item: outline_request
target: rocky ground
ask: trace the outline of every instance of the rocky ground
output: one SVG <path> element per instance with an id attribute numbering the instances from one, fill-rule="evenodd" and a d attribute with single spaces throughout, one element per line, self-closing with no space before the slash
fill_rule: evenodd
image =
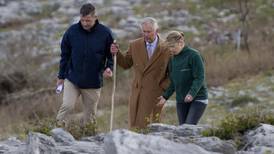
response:
<path id="1" fill-rule="evenodd" d="M 202 131 L 208 128 L 208 126 L 202 125 L 195 126 L 193 125 L 188 125 L 176 126 L 160 124 L 153 124 L 149 126 L 149 134 L 140 134 L 123 129 L 115 130 L 109 133 L 101 134 L 94 136 L 82 138 L 81 140 L 75 140 L 72 135 L 60 128 L 53 129 L 51 132 L 51 136 L 47 136 L 43 134 L 32 132 L 29 133 L 27 138 L 25 141 L 21 141 L 15 138 L 10 138 L 4 141 L 0 142 L 0 153 L 20 154 L 25 154 L 49 153 L 53 154 L 62 153 L 79 154 L 79 153 L 102 154 L 165 154 L 169 153 L 176 154 L 186 153 L 193 154 L 211 154 L 215 153 L 230 154 L 253 154 L 274 153 L 274 126 L 266 124 L 262 124 L 257 128 L 245 133 L 244 137 L 246 145 L 240 150 L 236 150 L 236 145 L 233 141 L 227 140 L 228 141 L 222 140 L 216 137 L 203 137 L 201 134 Z"/>
<path id="2" fill-rule="evenodd" d="M 109 0 L 92 1 L 92 3 L 96 5 L 98 14 L 100 21 L 111 27 L 111 28 L 118 38 L 122 40 L 129 38 L 135 38 L 139 33 L 138 22 L 145 16 L 152 16 L 158 19 L 160 24 L 162 34 L 165 35 L 166 30 L 175 29 L 179 29 L 194 36 L 191 42 L 196 42 L 201 43 L 200 34 L 206 32 L 207 38 L 210 39 L 205 41 L 216 43 L 224 43 L 230 41 L 235 41 L 235 36 L 238 30 L 223 30 L 216 26 L 217 23 L 205 21 L 212 15 L 215 15 L 219 22 L 223 24 L 230 21 L 237 20 L 236 14 L 227 10 L 219 10 L 216 8 L 210 8 L 206 14 L 191 13 L 190 11 L 182 8 L 176 8 L 176 3 L 166 0 L 161 0 L 155 4 L 155 8 L 152 7 L 153 2 L 148 2 L 145 0 L 130 1 L 122 0 L 117 0 L 113 1 Z M 8 51 L 10 53 L 10 46 L 13 42 L 28 41 L 35 41 L 36 46 L 40 45 L 41 49 L 33 48 L 29 49 L 36 55 L 48 53 L 59 53 L 59 42 L 64 31 L 69 25 L 78 21 L 79 19 L 79 9 L 82 4 L 89 1 L 87 0 L 79 0 L 81 1 L 68 0 L 64 1 L 60 0 L 53 1 L 35 0 L 27 0 L 23 1 L 17 0 L 2 0 L 0 7 L 1 12 L 0 17 L 0 34 L 1 56 L 5 57 Z M 199 1 L 193 0 L 191 4 L 198 8 L 202 7 Z M 178 6 L 180 6 L 186 2 L 185 0 L 178 1 Z M 57 62 L 53 58 L 52 62 Z"/>
<path id="3" fill-rule="evenodd" d="M 45 84 L 40 86 L 47 86 L 55 79 L 60 50 L 59 43 L 66 28 L 79 20 L 79 7 L 89 0 L 57 0 L 53 1 L 37 0 L 0 0 L 0 69 L 4 75 L 0 77 L 0 102 L 6 95 L 28 87 L 29 78 L 23 73 L 28 72 L 35 82 Z M 209 127 L 204 125 L 196 126 L 178 126 L 155 124 L 150 127 L 150 134 L 139 134 L 123 129 L 118 129 L 112 132 L 76 140 L 68 133 L 61 129 L 53 129 L 50 137 L 33 131 L 29 134 L 26 140 L 20 140 L 14 137 L 0 142 L 0 153 L 108 153 L 120 154 L 129 153 L 135 154 L 144 153 L 214 153 L 274 153 L 274 129 L 272 125 L 262 124 L 257 128 L 245 133 L 245 145 L 240 151 L 232 141 L 223 141 L 216 137 L 201 137 L 201 131 Z M 111 27 L 120 42 L 125 44 L 128 40 L 136 37 L 139 33 L 138 22 L 145 16 L 153 16 L 159 20 L 162 37 L 169 29 L 178 29 L 184 31 L 190 38 L 190 42 L 197 45 L 202 49 L 206 45 L 211 44 L 226 45 L 237 40 L 237 29 L 221 26 L 238 20 L 237 14 L 231 10 L 212 7 L 198 11 L 205 6 L 200 5 L 201 0 L 180 0 L 175 2 L 168 0 L 149 1 L 145 0 L 97 0 L 92 2 L 96 5 L 100 21 Z M 223 118 L 227 113 L 240 112 L 242 108 L 264 106 L 269 110 L 274 110 L 274 97 L 273 92 L 274 76 L 272 72 L 258 75 L 253 78 L 244 77 L 225 85 L 216 87 L 210 87 L 209 91 L 210 103 L 201 123 L 210 124 Z M 257 15 L 263 10 L 274 8 L 274 3 L 266 0 L 264 5 L 255 8 Z M 116 119 L 123 118 L 122 123 L 126 124 L 127 108 L 121 111 Z M 177 124 L 174 106 L 170 105 L 172 109 L 172 121 L 163 121 L 167 123 Z M 273 25 L 270 29 L 266 27 L 266 33 L 259 33 L 265 35 L 274 34 Z M 193 10 L 183 8 L 183 4 L 193 5 Z M 108 116 L 107 111 L 102 111 L 97 115 Z M 9 64 L 2 66 L 3 60 Z M 262 22 L 270 17 L 265 16 Z M 104 117 L 102 121 L 108 125 Z"/>

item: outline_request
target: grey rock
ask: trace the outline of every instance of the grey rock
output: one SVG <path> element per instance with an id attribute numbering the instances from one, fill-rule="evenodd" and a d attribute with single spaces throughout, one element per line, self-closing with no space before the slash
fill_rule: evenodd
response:
<path id="1" fill-rule="evenodd" d="M 40 133 L 35 133 L 31 132 L 28 134 L 27 145 L 27 153 L 30 154 L 36 154 L 43 153 L 56 154 L 60 152 L 56 149 L 56 144 L 53 138 L 50 137 Z"/>
<path id="2" fill-rule="evenodd" d="M 4 7 L 1 7 L 0 22 L 0 26 L 5 26 L 6 24 L 16 20 L 19 21 L 27 19 L 25 18 L 27 17 L 23 15 L 19 16 L 18 13 L 19 15 L 19 3 L 13 2 L 12 2 L 8 4 Z M 14 12 L 12 14 L 11 11 L 12 11 Z M 13 10 L 18 10 L 16 11 Z M 21 20 L 20 18 L 21 16 Z"/>
<path id="3" fill-rule="evenodd" d="M 17 153 L 18 154 L 24 154 L 26 150 L 26 146 L 24 145 L 27 145 L 16 138 L 14 137 L 12 137 L 4 141 L 0 142 L 0 153 L 11 154 Z"/>
<path id="4" fill-rule="evenodd" d="M 189 17 L 180 17 L 182 16 L 177 17 L 170 15 L 162 17 L 161 18 L 160 22 L 159 20 L 160 25 L 161 25 L 165 27 L 174 27 L 182 25 L 184 25 L 189 24 L 187 23 L 191 20 L 190 19 Z"/>
<path id="5" fill-rule="evenodd" d="M 4 0 L 0 0 L 0 6 L 5 6 L 6 5 L 6 1 Z"/>
<path id="6" fill-rule="evenodd" d="M 249 151 L 239 151 L 235 154 L 255 154 L 253 152 Z"/>
<path id="7" fill-rule="evenodd" d="M 230 10 L 228 9 L 225 9 L 221 10 L 218 14 L 218 16 L 222 17 L 227 16 L 230 12 Z"/>
<path id="8" fill-rule="evenodd" d="M 112 29 L 112 32 L 117 36 L 119 36 L 119 38 L 126 38 L 128 36 L 128 32 L 124 30 L 120 29 Z"/>
<path id="9" fill-rule="evenodd" d="M 128 0 L 128 3 L 129 1 L 131 5 L 137 5 L 143 2 L 141 1 L 143 0 Z"/>
<path id="10" fill-rule="evenodd" d="M 253 152 L 255 154 L 273 154 L 274 152 L 274 147 L 270 148 L 271 147 L 261 146 L 254 146 L 256 147 L 252 147 L 248 152 Z"/>
<path id="11" fill-rule="evenodd" d="M 274 83 L 274 76 L 270 76 L 269 79 L 271 83 Z M 273 30 L 274 32 L 274 29 Z"/>
<path id="12" fill-rule="evenodd" d="M 190 26 L 178 26 L 177 29 L 179 29 L 184 32 L 188 32 L 192 33 L 196 35 L 199 35 L 201 33 L 197 30 L 198 29 L 193 26 L 189 27 Z"/>
<path id="13" fill-rule="evenodd" d="M 99 144 L 103 144 L 104 142 L 104 140 L 105 134 L 103 133 L 99 134 L 95 135 L 97 136 L 85 137 L 80 140 L 82 141 L 95 142 Z"/>
<path id="14" fill-rule="evenodd" d="M 139 28 L 139 23 L 140 19 L 133 17 L 129 17 L 125 19 L 122 19 L 119 23 L 119 28 L 123 28 L 121 29 L 128 27 L 132 27 Z"/>
<path id="15" fill-rule="evenodd" d="M 244 141 L 248 144 L 246 145 L 250 145 L 248 147 L 260 146 L 271 147 L 269 148 L 274 148 L 274 126 L 267 124 L 261 124 L 259 127 L 254 130 L 249 131 L 245 136 L 246 141 Z"/>
<path id="16" fill-rule="evenodd" d="M 177 127 L 172 125 L 165 124 L 159 123 L 155 123 L 148 125 L 148 127 L 151 133 L 152 132 L 174 132 L 172 131 L 176 130 Z"/>
<path id="17" fill-rule="evenodd" d="M 78 154 L 80 153 L 85 154 L 83 153 L 88 154 L 105 154 L 103 147 L 104 146 L 101 146 L 97 144 L 92 142 L 78 141 L 79 142 L 74 142 L 74 144 L 67 146 L 59 146 L 58 145 L 57 150 L 61 152 L 59 153 L 68 154 Z"/>
<path id="18" fill-rule="evenodd" d="M 157 136 L 147 135 L 138 134 L 127 130 L 116 130 L 111 133 L 106 135 L 104 143 L 104 147 L 106 154 L 126 154 L 124 153 L 131 154 L 168 154 L 166 153 L 179 154 L 185 153 L 192 154 L 198 154 L 215 153 L 213 152 L 209 152 L 198 146 L 193 144 L 179 144 L 168 140 Z"/>
<path id="19" fill-rule="evenodd" d="M 271 87 L 268 87 L 264 85 L 259 85 L 256 87 L 256 91 L 259 92 L 263 92 L 264 93 L 269 91 Z"/>
<path id="20" fill-rule="evenodd" d="M 216 137 L 199 137 L 200 132 L 204 129 L 205 125 L 203 128 L 190 125 L 180 126 L 177 127 L 157 124 L 156 125 L 154 124 L 155 125 L 150 125 L 151 130 L 153 130 L 153 132 L 148 134 L 151 135 L 156 136 L 160 136 L 171 141 L 176 142 L 182 144 L 192 143 L 201 147 L 209 151 L 216 152 L 218 152 L 226 154 L 234 154 L 236 151 L 236 146 L 234 142 L 232 141 L 223 141 Z M 181 132 L 185 132 L 183 134 L 183 136 Z M 190 131 L 188 131 L 192 129 L 194 130 Z M 187 136 L 189 137 L 184 137 Z"/>
<path id="21" fill-rule="evenodd" d="M 160 136 L 173 142 L 186 144 L 189 143 L 188 139 L 187 141 L 185 137 L 180 137 L 172 132 L 151 132 L 153 133 L 148 133 L 148 135 L 159 136 Z"/>
<path id="22" fill-rule="evenodd" d="M 237 15 L 235 14 L 230 14 L 230 15 L 220 18 L 219 17 L 219 21 L 220 21 L 224 23 L 230 22 L 237 19 Z"/>
<path id="23" fill-rule="evenodd" d="M 209 128 L 209 126 L 207 125 L 196 125 L 182 124 L 184 125 L 180 125 L 175 131 L 175 135 L 176 134 L 179 136 L 185 136 L 183 137 L 190 136 L 200 136 L 202 131 L 203 131 Z"/>
<path id="24" fill-rule="evenodd" d="M 42 16 L 46 14 L 49 15 L 54 11 L 58 9 L 59 7 L 59 5 L 57 3 L 53 2 L 41 2 L 34 0 L 28 0 L 24 1 L 13 1 L 4 4 L 6 5 L 1 7 L 0 21 L 0 26 L 6 27 L 7 26 L 14 24 L 31 22 L 34 16 Z"/>
<path id="25" fill-rule="evenodd" d="M 8 138 L 6 141 L 0 142 L 1 144 L 5 144 L 11 146 L 16 146 L 14 147 L 21 146 L 23 144 L 25 143 L 23 143 L 15 137 L 10 137 L 12 138 Z"/>
<path id="26" fill-rule="evenodd" d="M 224 96 L 224 95 L 226 92 L 226 90 L 222 87 L 210 87 L 209 90 L 209 94 L 210 98 L 216 98 Z"/>
<path id="27" fill-rule="evenodd" d="M 53 138 L 39 133 L 30 133 L 27 142 L 27 148 L 26 153 L 29 154 L 49 153 L 50 154 L 60 154 L 58 153 L 65 154 L 103 154 L 105 153 L 102 145 L 100 145 L 94 142 L 86 141 L 78 141 L 74 140 L 70 134 L 59 128 L 53 130 L 50 132 L 54 135 L 54 139 Z M 53 139 L 57 140 L 57 144 Z M 15 151 L 18 152 L 20 151 Z"/>
<path id="28" fill-rule="evenodd" d="M 241 96 L 246 96 L 247 95 L 246 91 L 242 90 L 239 90 L 238 95 Z"/>
<path id="29" fill-rule="evenodd" d="M 240 151 L 236 151 L 236 147 L 234 142 L 229 140 L 228 141 L 222 140 L 216 137 L 205 137 L 201 136 L 201 131 L 209 127 L 205 125 L 187 125 L 175 126 L 163 124 L 151 124 L 149 127 L 151 131 L 148 135 L 140 134 L 126 130 L 120 129 L 107 134 L 100 134 L 93 136 L 83 138 L 79 141 L 75 140 L 69 133 L 59 128 L 54 129 L 51 131 L 52 137 L 47 136 L 43 134 L 30 132 L 28 136 L 27 141 L 23 142 L 15 138 L 10 138 L 7 140 L 0 142 L 0 153 L 13 154 L 31 154 L 46 153 L 55 154 L 59 153 L 70 154 L 86 153 L 91 154 L 122 154 L 126 153 L 131 154 L 163 154 L 170 153 L 174 154 L 185 153 L 201 154 L 206 153 L 218 153 L 231 154 L 235 153 L 242 154 L 248 154 L 252 153 L 257 154 L 273 152 L 274 150 L 273 142 L 274 126 L 265 124 L 263 124 L 259 127 L 249 132 L 245 136 L 247 145 Z"/>
<path id="30" fill-rule="evenodd" d="M 113 17 L 114 18 L 119 17 L 119 18 L 123 17 L 127 17 L 133 15 L 133 12 L 129 1 L 126 1 L 117 0 L 113 1 L 111 6 L 110 7 L 110 12 L 112 13 Z"/>
<path id="31" fill-rule="evenodd" d="M 222 153 L 225 154 L 232 154 L 236 153 L 237 149 L 236 148 L 236 144 L 232 141 L 223 141 L 220 139 L 216 137 L 198 137 L 190 138 L 189 136 L 190 143 L 193 143 L 200 146 L 205 149 L 209 151 Z"/>
<path id="32" fill-rule="evenodd" d="M 74 4 L 80 8 L 82 4 L 84 4 L 88 2 L 90 2 L 94 5 L 96 6 L 94 7 L 98 7 L 105 4 L 104 3 L 105 0 L 91 0 L 93 1 L 87 0 L 76 0 L 78 1 L 74 1 L 74 3 L 72 4 Z"/>
<path id="33" fill-rule="evenodd" d="M 274 148 L 271 148 L 263 146 L 257 146 L 253 147 L 247 151 L 238 151 L 237 154 L 273 154 L 274 152 Z"/>
<path id="34" fill-rule="evenodd" d="M 52 137 L 53 137 L 56 142 L 62 143 L 62 145 L 72 145 L 75 141 L 74 137 L 69 133 L 65 131 L 61 128 L 56 128 L 52 130 L 51 129 L 51 133 L 50 131 Z"/>
<path id="35" fill-rule="evenodd" d="M 204 130 L 210 127 L 206 125 L 194 125 L 184 124 L 177 127 L 172 125 L 163 124 L 159 123 L 153 123 L 155 124 L 150 124 L 148 127 L 151 133 L 152 132 L 171 132 L 179 136 L 185 137 L 190 136 L 199 136 L 203 130 Z"/>

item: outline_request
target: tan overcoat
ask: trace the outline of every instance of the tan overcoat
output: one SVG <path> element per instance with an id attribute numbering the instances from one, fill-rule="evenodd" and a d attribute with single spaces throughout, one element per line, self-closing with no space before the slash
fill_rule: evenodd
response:
<path id="1" fill-rule="evenodd" d="M 129 105 L 129 128 L 144 128 L 151 122 L 158 122 L 160 119 L 160 115 L 163 107 L 157 107 L 156 104 L 160 101 L 156 98 L 163 94 L 164 89 L 166 89 L 169 83 L 167 72 L 168 63 L 170 55 L 164 48 L 162 39 L 159 39 L 157 46 L 151 58 L 149 60 L 148 56 L 145 42 L 143 38 L 140 38 L 131 42 L 130 42 L 128 50 L 125 55 L 119 52 L 118 51 L 117 58 L 117 64 L 126 69 L 133 67 L 134 77 L 134 81 L 133 79 Z"/>

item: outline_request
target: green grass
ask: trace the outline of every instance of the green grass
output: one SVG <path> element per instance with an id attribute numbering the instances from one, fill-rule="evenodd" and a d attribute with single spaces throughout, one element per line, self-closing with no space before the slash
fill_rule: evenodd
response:
<path id="1" fill-rule="evenodd" d="M 254 128 L 260 123 L 267 123 L 274 124 L 274 118 L 268 113 L 268 109 L 274 107 L 274 103 L 269 102 L 274 99 L 270 96 L 267 96 L 269 101 L 267 101 L 260 102 L 260 107 L 254 106 L 245 110 L 240 108 L 240 113 L 231 113 L 230 106 L 225 104 L 229 102 L 222 102 L 226 98 L 210 98 L 209 103 L 203 116 L 199 123 L 211 125 L 215 129 L 211 129 L 203 133 L 206 136 L 210 136 L 214 135 L 223 139 L 233 139 L 240 146 L 243 144 L 241 140 L 242 134 L 247 130 Z M 233 98 L 235 104 L 242 106 L 245 102 L 252 101 L 258 101 L 250 95 L 237 96 L 238 90 L 250 90 L 255 89 L 258 83 L 263 84 L 272 85 L 269 79 L 274 72 L 270 71 L 266 73 L 262 73 L 247 80 L 246 78 L 236 79 L 224 87 L 227 91 L 228 96 Z M 40 114 L 36 111 L 38 117 L 23 121 L 15 124 L 7 128 L 7 133 L 16 134 L 21 138 L 25 138 L 26 134 L 30 131 L 40 132 L 48 135 L 50 130 L 52 130 L 55 126 L 55 115 L 53 114 L 48 117 L 44 114 Z M 103 132 L 104 133 L 109 132 L 110 122 L 110 113 L 111 109 L 109 104 L 103 104 L 105 105 L 100 105 L 98 113 L 97 122 L 96 126 L 92 125 L 82 128 L 77 124 L 76 124 L 68 130 L 75 138 L 80 138 L 84 136 L 92 135 Z M 128 128 L 128 107 L 126 102 L 115 106 L 113 129 Z M 174 125 L 178 125 L 178 122 L 176 110 L 176 106 L 166 106 L 162 113 L 162 123 Z M 146 129 L 142 130 L 132 130 L 141 133 L 147 133 Z M 172 98 L 174 99 L 174 94 Z"/>
<path id="2" fill-rule="evenodd" d="M 248 95 L 243 95 L 245 96 L 241 96 L 234 98 L 232 102 L 231 103 L 231 107 L 242 106 L 247 105 L 249 103 L 257 103 L 260 101 L 256 98 Z"/>
<path id="3" fill-rule="evenodd" d="M 215 126 L 219 124 L 223 117 L 227 115 L 228 113 L 227 109 L 225 105 L 220 105 L 222 104 L 218 101 L 214 101 L 209 99 L 209 102 L 205 111 L 199 123 L 203 124 L 207 124 L 213 126 Z"/>
<path id="4" fill-rule="evenodd" d="M 162 123 L 164 123 L 174 125 L 178 125 L 178 120 L 176 110 L 176 106 L 172 106 L 168 107 L 165 107 L 162 113 Z"/>
<path id="5" fill-rule="evenodd" d="M 211 128 L 202 132 L 203 136 L 216 136 L 220 138 L 220 139 L 227 140 L 232 139 L 238 144 L 238 148 L 239 148 L 244 145 L 242 138 L 245 132 L 249 130 L 253 129 L 258 126 L 262 123 L 274 125 L 274 117 L 272 112 L 266 111 L 263 109 L 259 107 L 255 108 L 248 108 L 237 113 L 232 113 L 222 119 L 217 127 L 218 128 Z"/>

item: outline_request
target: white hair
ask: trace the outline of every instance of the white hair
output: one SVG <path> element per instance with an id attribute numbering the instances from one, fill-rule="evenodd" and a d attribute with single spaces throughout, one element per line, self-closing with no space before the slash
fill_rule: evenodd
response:
<path id="1" fill-rule="evenodd" d="M 141 21 L 140 26 L 141 30 L 142 29 L 142 25 L 145 24 L 149 24 L 153 26 L 154 30 L 157 30 L 159 27 L 156 19 L 152 17 L 146 17 Z"/>

